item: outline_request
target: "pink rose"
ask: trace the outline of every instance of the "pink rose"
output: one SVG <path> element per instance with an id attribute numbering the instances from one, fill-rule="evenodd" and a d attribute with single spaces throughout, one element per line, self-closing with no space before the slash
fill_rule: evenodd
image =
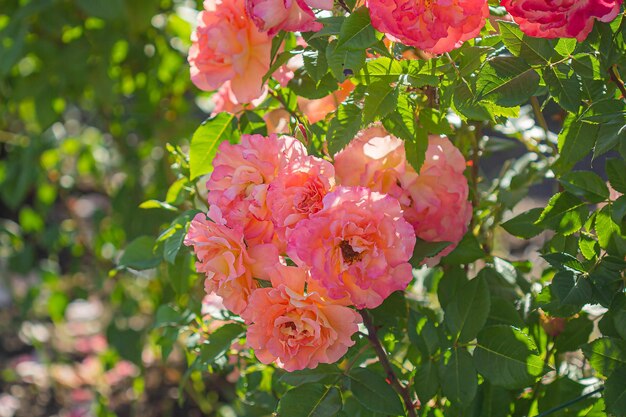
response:
<path id="1" fill-rule="evenodd" d="M 347 307 L 330 303 L 322 299 L 317 292 L 304 292 L 307 275 L 306 270 L 301 268 L 278 265 L 271 274 L 273 288 L 262 288 L 254 292 L 243 315 L 244 319 L 250 323 L 247 332 L 247 344 L 253 348 L 258 359 L 265 364 L 275 362 L 287 371 L 292 371 L 315 367 L 320 363 L 333 363 L 340 359 L 354 343 L 350 337 L 359 329 L 360 317 L 355 311 Z"/>
<path id="2" fill-rule="evenodd" d="M 435 264 L 441 257 L 451 252 L 465 234 L 472 215 L 472 208 L 468 199 L 468 183 L 463 173 L 467 165 L 460 151 L 446 138 L 430 136 L 424 163 L 418 175 L 413 168 L 406 160 L 404 141 L 391 135 L 381 127 L 375 125 L 359 133 L 344 149 L 335 155 L 335 166 L 337 182 L 345 186 L 365 186 L 375 191 L 388 194 L 396 198 L 400 203 L 406 220 L 413 226 L 416 236 L 423 240 L 434 242 L 446 241 L 453 243 L 436 257 L 427 261 L 429 265 Z"/>
<path id="3" fill-rule="evenodd" d="M 579 41 L 583 41 L 589 35 L 596 19 L 605 22 L 610 22 L 619 14 L 622 0 L 502 0 L 502 4 L 520 26 L 521 30 L 528 35 L 543 38 L 575 38 Z"/>
<path id="4" fill-rule="evenodd" d="M 192 246 L 198 261 L 196 265 L 196 270 L 206 274 L 205 287 L 207 294 L 217 293 L 223 300 L 224 306 L 235 314 L 241 314 L 247 305 L 249 297 L 258 285 L 253 278 L 266 279 L 267 275 L 265 271 L 266 266 L 278 261 L 278 254 L 272 245 L 263 245 L 248 249 L 244 241 L 241 231 L 234 230 L 225 225 L 218 208 L 212 208 L 209 214 L 215 222 L 207 220 L 206 215 L 200 213 L 196 215 L 190 224 L 189 229 L 184 241 L 185 245 Z"/>
<path id="5" fill-rule="evenodd" d="M 364 187 L 339 187 L 323 198 L 323 209 L 307 219 L 301 220 L 291 233 L 288 243 L 288 254 L 299 264 L 310 268 L 312 278 L 328 290 L 328 296 L 333 299 L 341 299 L 347 296 L 357 308 L 374 308 L 381 304 L 393 291 L 405 289 L 412 278 L 412 268 L 408 262 L 411 257 L 415 243 L 415 235 L 412 226 L 403 219 L 400 205 L 396 199 L 390 196 L 372 191 Z"/>
<path id="6" fill-rule="evenodd" d="M 410 201 L 401 199 L 404 192 L 399 183 L 399 178 L 407 169 L 412 170 L 406 159 L 404 141 L 391 135 L 381 125 L 374 125 L 362 131 L 341 151 L 334 156 L 335 162 L 336 177 L 341 185 L 356 186 L 365 186 L 374 191 L 389 194 L 400 200 L 401 204 L 409 205 Z"/>
<path id="7" fill-rule="evenodd" d="M 281 30 L 295 32 L 301 32 L 318 31 L 323 27 L 321 23 L 317 22 L 314 14 L 312 8 L 331 10 L 333 6 L 333 0 L 245 0 L 248 15 L 261 31 L 267 31 L 271 37 Z"/>
<path id="8" fill-rule="evenodd" d="M 267 137 L 260 135 L 243 135 L 239 144 L 222 142 L 213 161 L 214 169 L 207 183 L 209 204 L 219 207 L 230 227 L 241 229 L 248 244 L 272 243 L 275 239 L 274 228 L 266 202 L 266 195 L 269 184 L 275 179 L 280 167 L 287 165 L 288 161 L 299 155 L 306 155 L 306 150 L 302 144 L 292 137 L 271 135 Z"/>
<path id="9" fill-rule="evenodd" d="M 484 25 L 489 13 L 488 0 L 367 0 L 366 4 L 369 9 L 373 27 L 384 33 L 393 41 L 399 41 L 407 45 L 411 45 L 428 52 L 438 54 L 450 51 L 458 47 L 465 41 L 476 37 Z"/>
<path id="10" fill-rule="evenodd" d="M 321 210 L 323 206 L 322 199 L 335 185 L 333 165 L 326 161 L 312 156 L 305 156 L 292 160 L 285 168 L 280 170 L 277 178 L 270 184 L 267 196 L 267 204 L 280 241 L 285 243 L 289 233 L 300 220 L 306 219 L 315 213 Z"/>
<path id="11" fill-rule="evenodd" d="M 232 90 L 238 102 L 249 102 L 262 95 L 263 77 L 270 67 L 271 37 L 266 33 L 259 31 L 253 23 L 246 17 L 244 0 L 204 0 L 204 10 L 198 15 L 198 26 L 192 34 L 192 45 L 189 51 L 188 60 L 191 67 L 191 79 L 198 88 L 209 91 L 218 89 L 224 82 L 231 81 Z"/>
<path id="12" fill-rule="evenodd" d="M 468 199 L 469 188 L 467 180 L 463 174 L 466 166 L 466 162 L 461 153 L 447 138 L 431 135 L 424 162 L 418 176 L 413 170 L 409 170 L 399 178 L 402 186 L 408 193 L 411 202 L 409 206 L 404 207 L 404 218 L 413 225 L 417 237 L 427 241 L 437 242 L 444 241 L 453 243 L 435 257 L 426 262 L 431 266 L 437 263 L 440 258 L 451 252 L 467 231 L 472 215 L 472 206 Z"/>

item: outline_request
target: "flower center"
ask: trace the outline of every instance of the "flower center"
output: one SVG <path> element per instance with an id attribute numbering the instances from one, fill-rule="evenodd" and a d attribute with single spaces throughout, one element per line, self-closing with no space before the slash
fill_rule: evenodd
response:
<path id="1" fill-rule="evenodd" d="M 361 260 L 363 256 L 363 253 L 357 252 L 351 246 L 348 241 L 344 240 L 339 245 L 341 250 L 342 256 L 346 264 L 350 265 Z"/>

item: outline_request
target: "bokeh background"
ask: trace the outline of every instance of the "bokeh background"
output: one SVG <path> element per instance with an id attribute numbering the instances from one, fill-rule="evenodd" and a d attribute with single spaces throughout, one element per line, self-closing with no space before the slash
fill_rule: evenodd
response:
<path id="1" fill-rule="evenodd" d="M 161 360 L 152 328 L 155 307 L 173 297 L 172 289 L 156 270 L 141 275 L 116 270 L 116 263 L 126 244 L 141 235 L 157 236 L 161 225 L 173 216 L 163 209 L 140 210 L 140 202 L 154 198 L 162 199 L 174 180 L 165 144 L 183 145 L 207 115 L 201 108 L 206 98 L 190 83 L 186 55 L 193 19 L 202 2 L 171 0 L 0 0 L 0 417 L 23 416 L 175 416 L 214 415 L 232 395 L 232 384 L 220 377 L 191 378 L 180 387 L 187 362 L 183 352 L 175 349 L 166 365 Z M 226 408 L 219 415 L 229 415 Z"/>

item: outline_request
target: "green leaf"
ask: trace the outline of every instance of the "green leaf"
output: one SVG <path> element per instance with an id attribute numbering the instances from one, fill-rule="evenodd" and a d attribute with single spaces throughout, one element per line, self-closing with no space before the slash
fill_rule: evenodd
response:
<path id="1" fill-rule="evenodd" d="M 151 209 L 158 208 L 170 211 L 174 211 L 175 212 L 179 210 L 174 206 L 165 202 L 160 201 L 153 199 L 142 202 L 139 206 L 139 208 L 146 209 Z"/>
<path id="2" fill-rule="evenodd" d="M 536 347 L 530 338 L 520 330 L 513 327 L 499 325 L 485 328 L 478 334 L 478 344 L 474 352 L 474 358 L 477 370 L 488 380 L 495 385 L 511 389 L 523 388 L 532 384 L 547 371 L 541 357 L 536 354 Z"/>
<path id="3" fill-rule="evenodd" d="M 584 203 L 579 199 L 573 195 L 567 192 L 562 192 L 553 196 L 549 201 L 547 206 L 543 211 L 536 224 L 550 228 L 565 235 L 572 234 L 580 229 L 588 215 L 588 211 Z"/>
<path id="4" fill-rule="evenodd" d="M 607 160 L 606 165 L 606 169 L 609 181 L 612 187 L 617 191 L 621 193 L 626 193 L 626 162 L 622 159 L 611 158 Z"/>
<path id="5" fill-rule="evenodd" d="M 340 391 L 335 386 L 325 386 L 322 384 L 312 383 L 308 383 L 289 390 L 282 396 L 279 402 L 277 411 L 279 417 L 331 417 L 337 414 L 342 408 L 342 400 Z"/>
<path id="6" fill-rule="evenodd" d="M 586 199 L 593 203 L 598 203 L 607 200 L 609 197 L 609 191 L 604 181 L 596 174 L 590 171 L 575 171 L 564 174 L 559 180 L 565 190 L 576 196 Z"/>
<path id="7" fill-rule="evenodd" d="M 325 51 L 312 50 L 307 48 L 302 55 L 305 69 L 309 75 L 314 81 L 319 82 L 326 74 L 328 70 L 328 64 Z"/>
<path id="8" fill-rule="evenodd" d="M 125 249 L 119 261 L 119 266 L 140 270 L 150 269 L 158 266 L 161 261 L 161 257 L 155 254 L 154 251 L 155 242 L 154 238 L 147 236 L 140 236 L 132 241 Z"/>
<path id="9" fill-rule="evenodd" d="M 527 62 L 531 64 L 538 64 L 545 65 L 550 59 L 554 52 L 554 48 L 547 39 L 537 38 L 526 35 L 519 29 L 518 25 L 512 22 L 502 21 L 498 20 L 498 25 L 500 29 L 500 34 L 505 45 L 513 55 L 523 58 Z"/>
<path id="10" fill-rule="evenodd" d="M 417 238 L 412 257 L 410 262 L 414 267 L 418 267 L 422 261 L 426 258 L 430 257 L 435 256 L 443 250 L 450 245 L 450 242 L 430 242 Z"/>
<path id="11" fill-rule="evenodd" d="M 591 365 L 596 371 L 605 376 L 610 375 L 615 369 L 626 366 L 626 341 L 615 338 L 607 337 L 602 337 L 582 346 L 582 352 L 589 361 Z"/>
<path id="12" fill-rule="evenodd" d="M 555 345 L 558 351 L 561 352 L 574 351 L 580 348 L 580 346 L 587 343 L 593 328 L 593 322 L 585 316 L 582 316 L 572 319 L 567 322 L 563 332 L 558 335 L 555 340 Z"/>
<path id="13" fill-rule="evenodd" d="M 387 115 L 397 107 L 398 101 L 398 89 L 390 86 L 388 82 L 381 81 L 369 85 L 367 89 L 367 95 L 364 103 L 363 118 L 363 123 L 369 123 L 373 121 L 377 118 L 381 118 Z"/>
<path id="14" fill-rule="evenodd" d="M 417 368 L 413 381 L 413 386 L 418 397 L 422 402 L 426 402 L 432 398 L 438 391 L 440 385 L 437 367 L 434 362 L 428 360 L 423 363 Z"/>
<path id="15" fill-rule="evenodd" d="M 245 331 L 241 324 L 233 323 L 228 323 L 216 330 L 208 336 L 208 340 L 200 347 L 200 359 L 203 365 L 208 365 L 212 363 L 217 359 L 225 354 L 230 348 L 234 340 L 242 336 Z"/>
<path id="16" fill-rule="evenodd" d="M 235 143 L 238 139 L 237 126 L 237 119 L 233 114 L 225 113 L 220 113 L 214 117 L 205 121 L 194 133 L 191 141 L 190 150 L 190 175 L 192 179 L 209 173 L 213 171 L 212 161 L 216 154 L 219 144 L 224 140 L 228 140 Z"/>
<path id="17" fill-rule="evenodd" d="M 465 348 L 456 348 L 452 350 L 451 355 L 443 368 L 441 378 L 441 385 L 443 393 L 451 402 L 461 405 L 469 404 L 473 400 L 476 395 L 478 384 L 477 376 L 472 357 Z"/>
<path id="18" fill-rule="evenodd" d="M 405 141 L 405 147 L 407 160 L 416 172 L 420 172 L 421 167 L 425 159 L 425 155 L 428 147 L 428 134 L 427 130 L 420 127 L 417 127 L 413 136 Z"/>
<path id="19" fill-rule="evenodd" d="M 397 393 L 394 390 L 385 380 L 381 375 L 366 368 L 356 368 L 350 372 L 350 386 L 354 396 L 364 407 L 372 411 L 382 413 L 386 415 L 404 415 L 404 408 Z"/>
<path id="20" fill-rule="evenodd" d="M 379 81 L 383 81 L 389 83 L 398 82 L 399 78 L 404 74 L 403 68 L 397 60 L 385 57 L 381 57 L 367 62 L 363 69 L 360 72 L 359 77 L 364 84 L 371 84 Z"/>
<path id="21" fill-rule="evenodd" d="M 560 316 L 569 316 L 578 313 L 582 307 L 591 301 L 592 293 L 592 289 L 590 283 L 584 276 L 565 271 L 559 271 L 554 277 L 550 286 L 551 292 L 560 303 L 558 314 L 552 313 Z"/>
<path id="22" fill-rule="evenodd" d="M 456 341 L 463 343 L 473 340 L 486 323 L 490 308 L 490 297 L 488 285 L 484 277 L 479 276 L 465 283 L 455 295 L 454 299 L 448 303 L 444 310 L 445 314 L 444 319 L 446 324 Z"/>
<path id="23" fill-rule="evenodd" d="M 525 103 L 530 97 L 534 95 L 539 85 L 540 78 L 538 73 L 529 66 L 523 59 L 514 57 L 495 57 L 487 61 L 478 75 L 477 84 L 477 94 L 479 99 L 493 102 L 501 106 L 508 107 L 513 107 Z"/>
<path id="24" fill-rule="evenodd" d="M 342 372 L 333 364 L 319 364 L 315 369 L 305 369 L 286 373 L 280 377 L 280 381 L 286 384 L 296 386 L 304 384 L 317 382 L 329 379 L 329 378 L 335 378 Z"/>
<path id="25" fill-rule="evenodd" d="M 577 45 L 576 39 L 564 38 L 559 38 L 554 48 L 556 52 L 565 57 L 570 56 L 574 51 Z"/>
<path id="26" fill-rule="evenodd" d="M 598 238 L 598 242 L 601 248 L 605 249 L 608 253 L 623 257 L 626 253 L 626 236 L 622 235 L 620 225 L 616 224 L 613 219 L 614 215 L 613 214 L 614 210 L 613 205 L 606 205 L 596 214 L 595 227 L 596 233 Z"/>
<path id="27" fill-rule="evenodd" d="M 336 115 L 330 122 L 327 134 L 327 139 L 329 152 L 333 155 L 340 151 L 356 136 L 361 126 L 362 112 L 360 108 L 353 104 L 340 105 L 337 110 Z"/>
<path id="28" fill-rule="evenodd" d="M 582 88 L 581 83 L 576 74 L 567 77 L 560 74 L 552 67 L 548 66 L 543 70 L 543 77 L 551 95 L 555 100 L 563 109 L 576 113 L 580 106 L 582 98 Z"/>
<path id="29" fill-rule="evenodd" d="M 544 228 L 536 224 L 543 210 L 542 208 L 533 208 L 501 224 L 502 227 L 509 233 L 514 236 L 524 239 L 529 239 L 543 232 Z"/>
<path id="30" fill-rule="evenodd" d="M 485 256 L 485 253 L 481 247 L 476 237 L 470 232 L 468 232 L 454 250 L 448 255 L 442 259 L 441 263 L 447 265 L 469 264 L 470 263 Z"/>
<path id="31" fill-rule="evenodd" d="M 555 170 L 560 173 L 566 172 L 572 169 L 576 163 L 582 159 L 591 152 L 596 141 L 599 128 L 597 124 L 579 121 L 569 118 L 566 122 L 562 130 L 559 135 L 558 141 L 559 157 L 554 166 Z"/>
<path id="32" fill-rule="evenodd" d="M 374 44 L 377 40 L 375 32 L 370 21 L 369 10 L 365 7 L 360 7 L 360 8 L 351 13 L 344 21 L 341 27 L 338 39 L 337 48 L 340 48 L 354 50 L 364 50 Z"/>
<path id="33" fill-rule="evenodd" d="M 338 41 L 334 40 L 328 46 L 326 50 L 326 56 L 329 67 L 335 78 L 341 82 L 354 74 L 358 73 L 365 63 L 366 53 L 364 49 L 352 49 L 345 47 L 338 47 L 337 45 Z"/>
<path id="34" fill-rule="evenodd" d="M 626 416 L 626 367 L 623 366 L 612 373 L 605 383 L 605 391 L 604 395 L 607 412 L 616 417 L 622 417 Z"/>

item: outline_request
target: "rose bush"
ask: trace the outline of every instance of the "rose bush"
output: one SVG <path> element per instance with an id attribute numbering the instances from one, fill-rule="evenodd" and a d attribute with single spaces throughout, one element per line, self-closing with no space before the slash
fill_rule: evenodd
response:
<path id="1" fill-rule="evenodd" d="M 626 59 L 620 1 L 589 2 L 504 0 L 498 4 L 481 0 L 372 0 L 353 2 L 248 0 L 230 3 L 206 2 L 189 53 L 193 81 L 202 88 L 215 91 L 213 115 L 192 135 L 188 159 L 184 149 L 171 149 L 184 196 L 175 202 L 186 209 L 165 229 L 155 247 L 175 267 L 181 242 L 188 246 L 205 285 L 177 291 L 179 309 L 192 296 L 222 296 L 225 324 L 217 330 L 196 326 L 209 342 L 191 347 L 190 372 L 208 367 L 231 372 L 230 365 L 241 362 L 240 403 L 261 407 L 257 415 L 418 415 L 483 415 L 488 409 L 501 416 L 533 415 L 574 403 L 576 416 L 602 409 L 623 417 L 623 363 L 603 360 L 605 349 L 626 355 L 620 320 L 624 307 L 624 271 L 626 267 L 625 201 L 621 194 L 613 194 L 587 161 L 625 154 L 623 134 L 626 89 L 619 72 Z M 612 188 L 624 193 L 624 159 L 607 160 L 606 175 Z M 535 186 L 544 182 L 555 189 L 553 195 L 538 194 Z M 188 285 L 196 282 L 187 258 Z M 172 203 L 150 203 L 171 211 Z"/>

